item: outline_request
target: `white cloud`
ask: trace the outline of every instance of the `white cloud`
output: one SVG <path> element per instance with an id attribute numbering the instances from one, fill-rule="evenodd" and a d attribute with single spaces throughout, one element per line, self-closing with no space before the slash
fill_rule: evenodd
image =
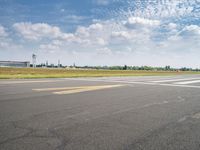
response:
<path id="1" fill-rule="evenodd" d="M 9 46 L 9 43 L 4 41 L 1 41 L 0 44 L 0 48 L 5 48 Z"/>
<path id="2" fill-rule="evenodd" d="M 173 23 L 169 23 L 168 25 L 168 29 L 172 30 L 176 30 L 177 28 L 177 24 Z"/>
<path id="3" fill-rule="evenodd" d="M 89 33 L 87 29 L 87 28 L 81 26 L 79 27 L 78 27 L 76 31 L 76 35 L 82 37 L 82 38 L 86 38 L 89 37 Z"/>
<path id="4" fill-rule="evenodd" d="M 58 19 L 62 22 L 68 24 L 68 23 L 73 24 L 79 24 L 83 21 L 89 18 L 88 16 L 81 16 L 72 14 L 68 15 L 66 13 L 66 15 Z"/>
<path id="5" fill-rule="evenodd" d="M 90 30 L 94 30 L 97 31 L 95 30 L 101 31 L 103 29 L 103 25 L 99 23 L 95 23 L 95 24 L 90 25 L 88 29 Z"/>
<path id="6" fill-rule="evenodd" d="M 112 35 L 113 38 L 121 39 L 128 40 L 132 38 L 134 36 L 130 34 L 132 33 L 125 31 L 116 31 L 118 32 L 113 32 Z"/>
<path id="7" fill-rule="evenodd" d="M 128 27 L 133 27 L 148 26 L 155 27 L 160 25 L 160 21 L 158 20 L 153 20 L 145 18 L 137 17 L 131 17 L 127 19 L 129 20 L 124 24 Z"/>
<path id="8" fill-rule="evenodd" d="M 46 50 L 48 53 L 49 51 L 52 52 L 52 50 L 56 50 L 56 51 L 60 48 L 56 45 L 50 44 L 42 44 L 42 46 L 41 44 L 39 48 L 41 48 L 39 49 Z"/>
<path id="9" fill-rule="evenodd" d="M 97 54 L 106 55 L 108 55 L 112 54 L 112 50 L 107 47 L 102 48 L 98 49 L 97 50 Z"/>
<path id="10" fill-rule="evenodd" d="M 200 35 L 200 26 L 196 25 L 188 25 L 190 26 L 186 26 L 183 31 L 184 32 L 186 32 L 190 34 L 191 35 Z"/>
<path id="11" fill-rule="evenodd" d="M 200 37 L 200 26 L 196 25 L 187 25 L 189 26 L 185 26 L 181 31 L 177 32 L 179 33 L 175 36 L 177 36 L 177 38 L 185 40 L 183 39 L 185 39 L 189 40 L 187 42 L 195 41 L 195 42 L 199 43 Z M 197 45 L 196 43 L 195 45 Z"/>
<path id="12" fill-rule="evenodd" d="M 95 3 L 99 5 L 108 5 L 110 2 L 110 0 L 94 0 Z"/>
<path id="13" fill-rule="evenodd" d="M 177 18 L 188 15 L 193 15 L 193 11 L 198 4 L 197 0 L 190 0 L 192 1 L 186 0 L 148 0 L 144 1 L 140 0 L 128 0 L 128 8 L 128 12 L 126 9 L 123 13 L 131 14 L 131 16 L 136 16 L 148 18 L 164 18 L 175 17 Z M 135 8 L 134 10 L 130 9 L 129 8 L 132 6 L 136 7 Z"/>
<path id="14" fill-rule="evenodd" d="M 52 40 L 56 39 L 65 41 L 71 43 L 69 42 L 82 43 L 88 43 L 88 40 L 90 41 L 94 40 L 94 35 L 95 36 L 102 31 L 103 27 L 104 26 L 98 23 L 93 24 L 88 27 L 81 27 L 77 29 L 76 33 L 66 33 L 61 31 L 59 27 L 50 25 L 45 23 L 36 23 L 36 24 L 21 22 L 23 23 L 16 23 L 13 25 L 14 29 L 25 39 L 32 40 L 53 39 Z M 105 44 L 105 42 L 102 38 L 98 37 L 95 38 L 96 39 L 95 43 L 100 44 Z M 87 39 L 84 38 L 88 37 L 88 39 Z"/>
<path id="15" fill-rule="evenodd" d="M 113 3 L 118 2 L 122 2 L 122 0 L 93 0 L 93 3 L 97 5 L 104 6 L 106 6 Z"/>
<path id="16" fill-rule="evenodd" d="M 4 37 L 8 36 L 8 33 L 7 33 L 5 28 L 1 25 L 0 26 L 0 37 Z"/>
<path id="17" fill-rule="evenodd" d="M 102 45 L 103 46 L 107 44 L 107 40 L 106 42 L 103 38 L 98 38 L 97 37 L 96 42 L 98 45 Z"/>
<path id="18" fill-rule="evenodd" d="M 62 36 L 62 34 L 59 28 L 55 26 L 51 26 L 47 24 L 43 23 L 38 23 L 34 24 L 25 22 L 20 22 L 22 23 L 15 23 L 13 26 L 16 31 L 26 39 L 33 40 L 38 40 L 45 37 L 46 38 L 57 38 L 61 36 Z"/>
<path id="19" fill-rule="evenodd" d="M 104 23 L 104 24 L 99 23 L 95 23 L 88 26 L 89 27 L 84 27 L 82 26 L 78 27 L 75 33 L 74 32 L 74 36 L 79 40 L 75 40 L 80 44 L 95 45 L 106 45 L 108 41 L 109 36 L 109 32 L 105 32 L 108 30 L 108 25 Z"/>
<path id="20" fill-rule="evenodd" d="M 61 31 L 59 27 L 55 26 L 52 26 L 48 24 L 44 23 L 37 23 L 35 24 L 23 22 L 21 23 L 15 23 L 13 26 L 16 31 L 25 39 L 30 40 L 35 40 L 37 41 L 45 39 L 52 39 L 52 40 L 56 39 L 63 40 L 67 42 L 75 42 L 79 40 L 73 35 L 75 34 L 69 33 L 65 33 Z"/>
<path id="21" fill-rule="evenodd" d="M 20 49 L 23 47 L 19 44 L 16 44 L 12 39 L 10 34 L 8 33 L 6 28 L 4 26 L 0 25 L 0 51 L 11 50 L 16 49 L 16 48 Z"/>
<path id="22" fill-rule="evenodd" d="M 64 12 L 65 12 L 65 9 L 62 9 L 59 11 Z"/>

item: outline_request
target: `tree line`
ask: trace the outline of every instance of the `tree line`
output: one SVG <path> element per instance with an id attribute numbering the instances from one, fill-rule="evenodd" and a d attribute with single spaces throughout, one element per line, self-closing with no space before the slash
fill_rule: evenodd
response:
<path id="1" fill-rule="evenodd" d="M 200 71 L 200 69 L 196 68 L 196 69 L 184 67 L 180 68 L 173 68 L 169 66 L 161 67 L 144 66 L 129 66 L 125 65 L 123 66 L 84 66 L 82 67 L 76 66 L 76 68 L 89 69 L 95 69 L 99 70 L 97 69 L 112 70 L 139 70 L 154 71 Z"/>
<path id="2" fill-rule="evenodd" d="M 174 68 L 168 65 L 169 66 L 161 67 L 144 66 L 130 66 L 126 65 L 122 66 L 76 66 L 75 64 L 70 66 L 65 66 L 61 64 L 57 65 L 51 64 L 47 66 L 48 65 L 42 64 L 37 65 L 35 66 L 41 68 L 39 67 L 54 68 L 72 68 L 83 69 L 87 69 L 104 70 L 138 70 L 155 71 L 200 71 L 200 69 L 198 68 L 195 69 L 191 68 L 184 67 L 180 68 Z M 32 64 L 29 66 L 32 67 Z"/>

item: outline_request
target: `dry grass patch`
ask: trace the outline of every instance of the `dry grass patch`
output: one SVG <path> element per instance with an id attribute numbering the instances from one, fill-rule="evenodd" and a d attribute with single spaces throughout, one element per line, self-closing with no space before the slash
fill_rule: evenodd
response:
<path id="1" fill-rule="evenodd" d="M 146 71 L 126 70 L 90 70 L 70 69 L 59 69 L 39 68 L 0 68 L 0 78 L 2 79 L 6 79 L 25 78 L 61 78 L 80 77 L 100 77 L 119 76 L 161 76 L 172 75 L 191 74 L 199 74 L 199 72 L 185 72 L 165 71 Z"/>

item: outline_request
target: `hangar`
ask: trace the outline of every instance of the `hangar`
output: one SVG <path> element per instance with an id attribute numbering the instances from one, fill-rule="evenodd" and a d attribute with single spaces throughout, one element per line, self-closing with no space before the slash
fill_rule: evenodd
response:
<path id="1" fill-rule="evenodd" d="M 0 61 L 0 67 L 30 67 L 30 62 L 28 61 Z"/>

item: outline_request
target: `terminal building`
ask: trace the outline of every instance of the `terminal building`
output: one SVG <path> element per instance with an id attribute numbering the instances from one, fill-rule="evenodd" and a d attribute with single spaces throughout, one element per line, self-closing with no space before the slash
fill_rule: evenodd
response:
<path id="1" fill-rule="evenodd" d="M 19 61 L 0 61 L 0 67 L 22 67 L 20 68 L 26 67 L 30 67 L 30 62 L 28 61 L 23 61 L 25 62 Z"/>

